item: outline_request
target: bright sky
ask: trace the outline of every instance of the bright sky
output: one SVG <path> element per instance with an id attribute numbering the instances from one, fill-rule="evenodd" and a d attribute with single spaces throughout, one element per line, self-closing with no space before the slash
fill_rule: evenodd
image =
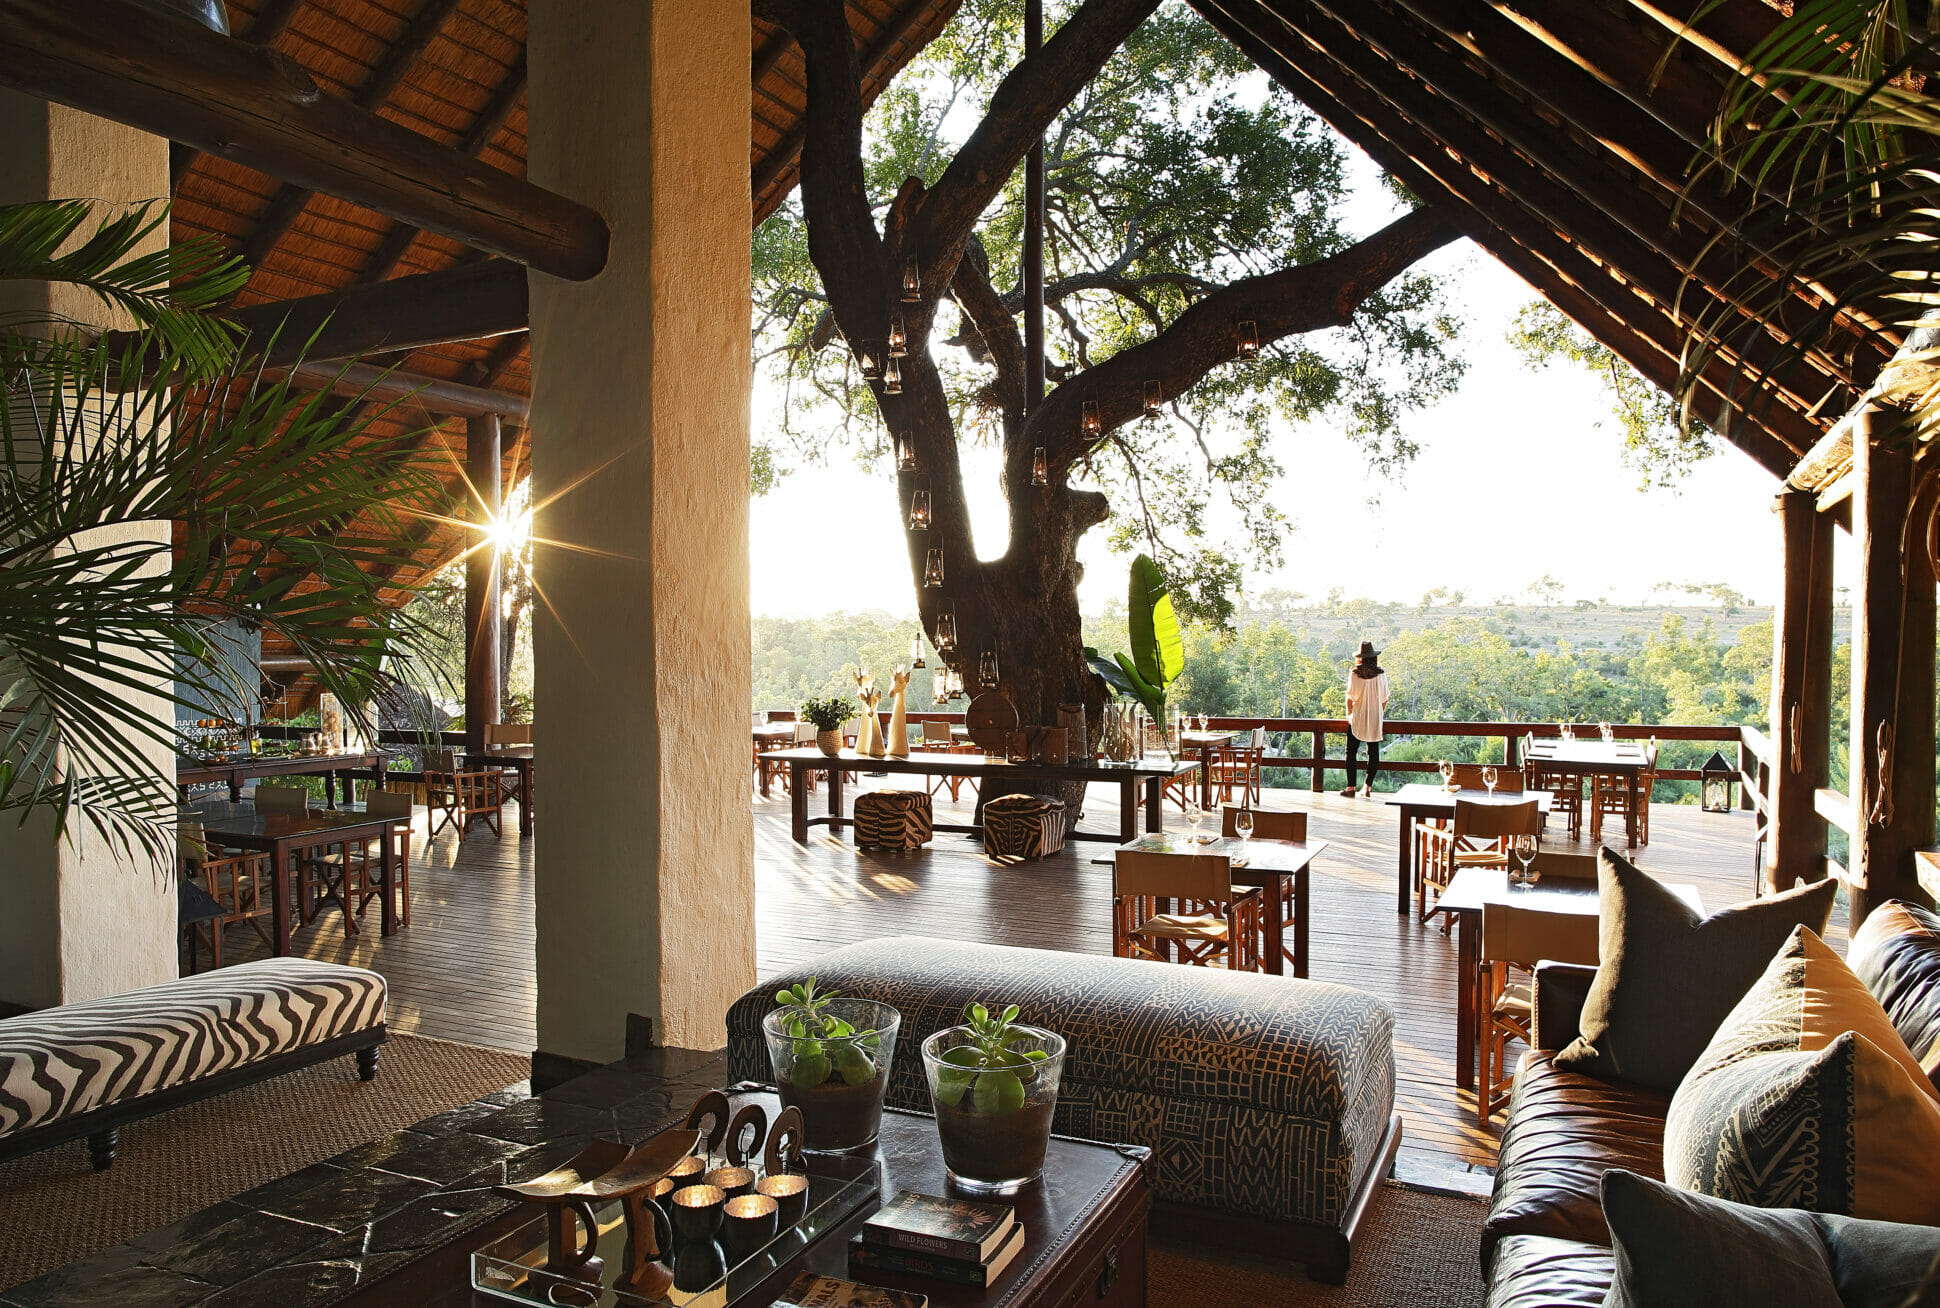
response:
<path id="1" fill-rule="evenodd" d="M 1452 302 L 1464 320 L 1462 350 L 1470 366 L 1457 396 L 1407 421 L 1422 453 L 1398 482 L 1372 475 L 1343 436 L 1320 427 L 1286 428 L 1278 434 L 1280 460 L 1288 470 L 1273 498 L 1290 522 L 1283 570 L 1246 578 L 1250 594 L 1279 587 L 1318 599 L 1334 587 L 1375 600 L 1413 602 L 1435 586 L 1466 592 L 1471 604 L 1520 593 L 1546 573 L 1564 583 L 1564 601 L 1669 602 L 1650 590 L 1660 582 L 1727 583 L 1763 604 L 1775 600 L 1778 581 L 1777 522 L 1769 508 L 1778 483 L 1747 456 L 1727 445 L 1674 491 L 1639 491 L 1639 476 L 1622 462 L 1620 433 L 1599 381 L 1565 364 L 1533 372 L 1505 339 L 1513 316 L 1536 292 L 1479 248 L 1463 240 L 1432 255 L 1422 267 L 1453 274 Z M 843 453 L 824 466 L 799 469 L 752 506 L 752 608 L 757 615 L 794 616 L 872 609 L 913 617 L 915 610 L 892 474 L 866 475 Z M 971 449 L 964 459 L 983 555 L 1002 553 L 1003 514 L 991 455 Z M 1112 557 L 1094 530 L 1081 553 L 1088 569 L 1081 599 L 1088 614 L 1124 593 L 1126 560 Z M 1350 227 L 1372 232 L 1394 212 L 1373 165 L 1355 151 Z M 775 399 L 757 388 L 757 437 Z M 800 547 L 803 523 L 816 525 L 815 548 Z"/>

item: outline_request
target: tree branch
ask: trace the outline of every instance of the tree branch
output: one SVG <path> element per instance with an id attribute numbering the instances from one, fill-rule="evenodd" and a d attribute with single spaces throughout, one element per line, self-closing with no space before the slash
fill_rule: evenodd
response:
<path id="1" fill-rule="evenodd" d="M 997 373 L 994 389 L 1004 410 L 1006 436 L 1020 425 L 1024 412 L 1024 344 L 1011 310 L 989 282 L 987 257 L 979 241 L 972 236 L 957 267 L 951 288 L 955 299 L 980 334 Z"/>
<path id="2" fill-rule="evenodd" d="M 1048 448 L 1056 479 L 1098 439 L 1082 434 L 1079 409 L 1085 398 L 1098 401 L 1104 434 L 1142 415 L 1144 381 L 1157 379 L 1167 400 L 1184 394 L 1213 368 L 1237 358 L 1236 327 L 1240 321 L 1255 321 L 1262 346 L 1287 336 L 1349 324 L 1360 304 L 1408 266 L 1461 234 L 1437 212 L 1423 208 L 1407 214 L 1354 246 L 1318 261 L 1241 280 L 1205 296 L 1151 340 L 1122 351 L 1056 388 L 1028 421 L 1026 442 Z"/>
<path id="3" fill-rule="evenodd" d="M 1065 106 L 1079 94 L 1130 35 L 1157 8 L 1158 0 L 1088 0 L 1037 53 L 1021 62 L 1004 79 L 992 97 L 987 114 L 924 200 L 915 231 L 926 286 L 953 261 L 971 231 L 1033 145 Z"/>

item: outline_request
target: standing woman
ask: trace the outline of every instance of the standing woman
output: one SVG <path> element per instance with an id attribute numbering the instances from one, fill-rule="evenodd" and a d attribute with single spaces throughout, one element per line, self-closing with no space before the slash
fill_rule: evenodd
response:
<path id="1" fill-rule="evenodd" d="M 1347 747 L 1348 787 L 1340 792 L 1344 797 L 1356 795 L 1357 753 L 1364 744 L 1367 755 L 1367 782 L 1357 788 L 1362 795 L 1371 794 L 1379 765 L 1379 746 L 1384 734 L 1384 709 L 1389 697 L 1389 682 L 1386 672 L 1379 666 L 1377 653 L 1369 641 L 1362 641 L 1357 661 L 1348 674 L 1346 697 L 1349 731 Z"/>

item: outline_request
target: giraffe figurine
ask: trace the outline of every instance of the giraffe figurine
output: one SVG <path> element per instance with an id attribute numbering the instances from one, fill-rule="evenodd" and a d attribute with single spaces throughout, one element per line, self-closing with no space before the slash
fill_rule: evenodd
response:
<path id="1" fill-rule="evenodd" d="M 889 757 L 908 758 L 910 751 L 906 710 L 906 695 L 909 679 L 909 671 L 899 664 L 894 670 L 892 682 L 893 706 L 889 728 L 886 752 Z"/>

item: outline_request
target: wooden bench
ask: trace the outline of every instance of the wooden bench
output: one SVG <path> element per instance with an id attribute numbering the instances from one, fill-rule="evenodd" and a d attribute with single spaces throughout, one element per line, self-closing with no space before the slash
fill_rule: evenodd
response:
<path id="1" fill-rule="evenodd" d="M 300 958 L 277 958 L 245 963 L 137 990 L 0 1020 L 0 1161 L 84 1138 L 97 1171 L 112 1166 L 121 1126 L 156 1113 L 336 1057 L 354 1053 L 360 1078 L 374 1079 L 385 1030 L 386 986 L 383 977 L 367 970 Z"/>

